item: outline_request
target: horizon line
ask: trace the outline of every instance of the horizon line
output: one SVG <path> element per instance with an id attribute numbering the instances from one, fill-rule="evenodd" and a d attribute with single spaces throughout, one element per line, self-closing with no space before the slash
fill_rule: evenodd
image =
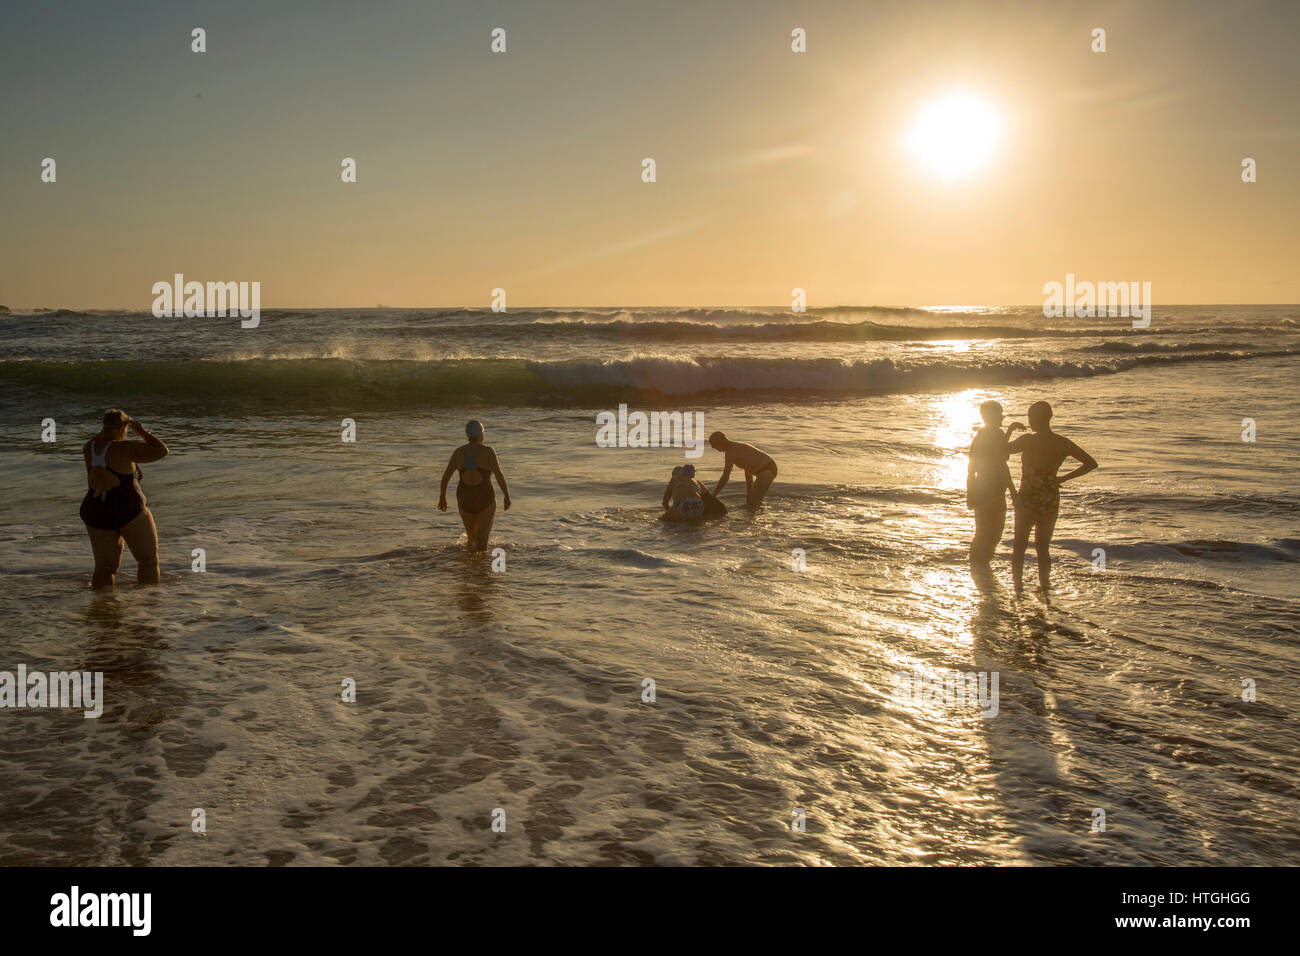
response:
<path id="1" fill-rule="evenodd" d="M 722 305 L 713 303 L 650 305 L 627 305 L 528 304 L 511 306 L 499 314 L 536 309 L 557 310 L 596 309 L 730 309 L 781 310 L 793 315 L 837 309 L 877 309 L 925 311 L 947 309 L 1025 308 L 1042 307 L 1042 302 L 1028 303 L 966 303 L 911 305 L 887 304 L 844 304 L 809 306 L 802 312 L 795 312 L 785 304 L 757 305 Z M 380 309 L 390 311 L 415 310 L 453 310 L 493 312 L 491 306 L 459 305 L 375 305 L 318 305 L 259 305 L 260 311 L 351 311 Z M 152 306 L 71 306 L 22 308 L 0 304 L 12 314 L 43 314 L 61 311 L 119 311 L 152 312 Z M 1176 302 L 1151 307 L 1162 308 L 1220 306 L 1249 306 L 1300 307 L 1300 302 L 1230 301 Z"/>

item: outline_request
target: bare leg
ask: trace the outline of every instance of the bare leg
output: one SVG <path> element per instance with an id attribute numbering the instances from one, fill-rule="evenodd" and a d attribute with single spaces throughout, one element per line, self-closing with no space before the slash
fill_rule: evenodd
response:
<path id="1" fill-rule="evenodd" d="M 477 515 L 476 532 L 474 537 L 472 550 L 480 552 L 487 549 L 488 541 L 493 527 L 496 507 L 494 500 L 485 510 Z"/>
<path id="2" fill-rule="evenodd" d="M 1004 501 L 999 504 L 979 507 L 974 510 L 975 530 L 970 549 L 970 558 L 973 563 L 987 563 L 991 561 L 1002 538 L 1006 522 L 1006 506 Z"/>
<path id="3" fill-rule="evenodd" d="M 479 516 L 463 509 L 458 509 L 467 535 L 466 546 L 466 550 L 470 551 L 474 550 L 474 545 L 477 521 Z"/>
<path id="4" fill-rule="evenodd" d="M 137 517 L 121 529 L 120 533 L 138 564 L 137 582 L 141 584 L 160 584 L 160 572 L 158 560 L 158 547 L 156 525 L 149 508 L 145 507 Z"/>
<path id="5" fill-rule="evenodd" d="M 1023 588 L 1023 570 L 1024 558 L 1033 522 L 1021 508 L 1015 510 L 1012 565 L 1014 587 L 1018 594 Z"/>
<path id="6" fill-rule="evenodd" d="M 1050 561 L 1050 542 L 1058 515 L 1054 512 L 1043 517 L 1037 525 L 1035 532 L 1035 544 L 1037 555 L 1039 583 L 1042 590 L 1047 593 L 1049 585 Z"/>
<path id="7" fill-rule="evenodd" d="M 96 590 L 114 586 L 116 574 L 120 565 L 123 548 L 123 540 L 117 531 L 91 528 L 87 527 L 95 560 L 95 569 L 92 581 L 92 588 Z"/>
<path id="8" fill-rule="evenodd" d="M 747 505 L 751 508 L 759 507 L 776 476 L 775 471 L 767 470 L 755 475 L 747 497 Z"/>

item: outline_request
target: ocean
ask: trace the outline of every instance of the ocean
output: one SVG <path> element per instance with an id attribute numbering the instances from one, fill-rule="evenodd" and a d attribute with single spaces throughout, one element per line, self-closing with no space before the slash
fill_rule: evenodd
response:
<path id="1" fill-rule="evenodd" d="M 0 669 L 103 671 L 105 713 L 95 720 L 69 709 L 9 709 L 0 715 L 0 863 L 82 865 L 956 864 L 1293 865 L 1300 861 L 1300 525 L 1299 306 L 1157 307 L 1146 330 L 1125 318 L 1045 319 L 1041 307 L 757 309 L 385 309 L 265 311 L 255 330 L 227 318 L 158 319 L 147 313 L 63 311 L 0 316 L 0 566 L 6 651 Z M 973 579 L 966 557 L 973 521 L 963 502 L 967 449 L 985 399 L 1002 401 L 1012 422 L 1040 398 L 1054 405 L 1053 427 L 1096 457 L 1100 467 L 1063 490 L 1050 599 L 1010 591 L 1009 526 L 989 579 Z M 80 450 L 107 406 L 122 406 L 171 447 L 170 458 L 142 467 L 160 538 L 163 586 L 139 589 L 128 554 L 115 592 L 90 592 L 91 550 L 77 511 L 86 485 Z M 762 510 L 747 512 L 741 474 L 722 493 L 731 515 L 697 527 L 661 522 L 659 501 L 673 466 L 692 462 L 712 487 L 723 457 L 710 449 L 598 447 L 596 416 L 620 407 L 702 414 L 706 426 L 769 451 L 781 469 Z M 498 512 L 489 554 L 466 555 L 456 510 L 437 512 L 438 481 L 469 417 L 482 420 L 511 486 L 513 509 Z M 899 697 L 898 674 L 997 674 L 998 710 Z"/>

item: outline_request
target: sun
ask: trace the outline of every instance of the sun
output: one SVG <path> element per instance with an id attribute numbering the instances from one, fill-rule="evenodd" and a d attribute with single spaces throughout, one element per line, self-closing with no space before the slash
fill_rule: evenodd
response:
<path id="1" fill-rule="evenodd" d="M 908 144 L 915 158 L 926 167 L 939 174 L 944 182 L 951 182 L 977 171 L 991 159 L 997 145 L 1001 124 L 996 111 L 978 97 L 960 93 L 946 96 L 929 104 L 918 116 L 909 133 Z"/>

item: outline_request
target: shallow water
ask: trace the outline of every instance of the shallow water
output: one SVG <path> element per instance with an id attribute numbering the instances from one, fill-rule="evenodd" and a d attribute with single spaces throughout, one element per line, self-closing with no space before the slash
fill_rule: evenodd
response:
<path id="1" fill-rule="evenodd" d="M 292 365 L 221 371 L 255 342 L 230 330 L 145 344 L 150 320 L 127 316 L 17 318 L 0 339 L 4 528 L 0 541 L 8 654 L 0 669 L 103 670 L 107 701 L 100 720 L 61 710 L 0 710 L 0 864 L 897 863 L 1288 864 L 1300 859 L 1299 747 L 1294 690 L 1300 684 L 1295 309 L 1197 308 L 1155 317 L 1149 338 L 1112 327 L 1045 335 L 1041 315 L 823 315 L 817 322 L 885 328 L 866 341 L 817 326 L 816 340 L 781 338 L 770 315 L 597 316 L 597 324 L 663 324 L 662 332 L 532 328 L 568 320 L 556 313 L 514 319 L 525 332 L 470 330 L 487 316 L 436 315 L 452 332 L 352 332 L 356 317 L 293 315 L 266 322 L 265 354 L 305 348 L 348 366 L 350 378 Z M 990 397 L 1020 417 L 1031 400 L 1051 399 L 1057 428 L 1095 456 L 1102 467 L 1064 490 L 1050 602 L 1011 594 L 1005 541 L 990 580 L 974 580 L 966 563 L 965 452 L 980 402 Z M 164 587 L 137 589 L 129 557 L 116 593 L 91 595 L 89 548 L 76 514 L 84 483 L 78 448 L 102 405 L 122 404 L 168 442 L 174 455 L 143 470 L 162 541 Z M 733 514 L 701 528 L 665 525 L 657 501 L 682 449 L 598 449 L 594 417 L 618 404 L 686 410 L 773 453 L 782 468 L 766 508 L 748 515 L 738 478 L 723 492 Z M 435 510 L 440 473 L 467 417 L 484 418 L 515 498 L 492 534 L 507 568 L 461 550 L 458 518 Z M 999 673 L 999 715 L 897 702 L 892 675 L 915 668 Z M 531 401 L 461 400 L 439 385 L 451 346 L 488 393 L 499 361 L 526 363 Z M 44 417 L 60 421 L 59 443 L 37 441 Z M 685 341 L 690 355 L 671 355 L 649 335 Z M 692 459 L 711 485 L 722 456 Z M 339 441 L 343 416 L 357 419 L 357 443 Z M 207 835 L 190 832 L 193 808 L 207 811 Z M 207 572 L 190 572 L 191 548 L 206 549 Z M 339 701 L 344 678 L 357 681 L 357 703 Z M 399 335 L 429 352 L 402 360 Z M 1106 833 L 1091 833 L 1093 808 L 1106 809 Z M 1257 441 L 1241 442 L 1242 418 L 1256 420 Z M 807 833 L 791 832 L 792 809 L 806 811 Z M 490 831 L 493 809 L 505 809 L 506 833 Z M 1256 681 L 1258 701 L 1240 700 L 1244 678 Z M 398 383 L 369 362 L 399 362 Z M 655 681 L 656 702 L 641 702 L 644 679 Z"/>

